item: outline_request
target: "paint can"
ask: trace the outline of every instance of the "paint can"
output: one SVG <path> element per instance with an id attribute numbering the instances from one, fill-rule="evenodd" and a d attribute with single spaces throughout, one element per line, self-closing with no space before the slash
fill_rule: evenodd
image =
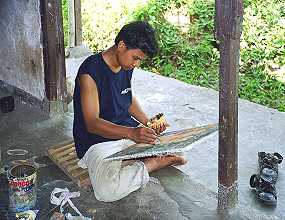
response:
<path id="1" fill-rule="evenodd" d="M 22 164 L 13 167 L 8 171 L 7 176 L 8 174 L 9 188 L 9 195 L 10 207 L 11 211 L 18 212 L 29 210 L 33 208 L 36 204 L 37 196 L 37 182 L 36 180 L 37 176 L 36 169 L 34 166 L 26 164 Z"/>

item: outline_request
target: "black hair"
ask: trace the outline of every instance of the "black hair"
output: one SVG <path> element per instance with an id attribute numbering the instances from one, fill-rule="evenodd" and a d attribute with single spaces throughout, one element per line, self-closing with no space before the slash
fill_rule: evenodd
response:
<path id="1" fill-rule="evenodd" d="M 135 21 L 128 24 L 124 25 L 117 35 L 115 39 L 115 44 L 118 45 L 120 41 L 123 41 L 128 49 L 139 49 L 148 56 L 150 57 L 154 57 L 158 52 L 158 46 L 155 31 L 148 22 L 142 21 Z"/>

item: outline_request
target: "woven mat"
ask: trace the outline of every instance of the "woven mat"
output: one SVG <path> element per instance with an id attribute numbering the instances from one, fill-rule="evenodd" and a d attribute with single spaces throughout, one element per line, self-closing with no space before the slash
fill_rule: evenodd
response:
<path id="1" fill-rule="evenodd" d="M 79 160 L 76 154 L 75 148 L 73 140 L 69 140 L 48 148 L 47 152 L 47 156 L 68 176 L 80 187 L 85 188 L 89 188 L 92 186 L 91 185 L 87 169 L 83 169 L 78 166 L 77 163 Z"/>

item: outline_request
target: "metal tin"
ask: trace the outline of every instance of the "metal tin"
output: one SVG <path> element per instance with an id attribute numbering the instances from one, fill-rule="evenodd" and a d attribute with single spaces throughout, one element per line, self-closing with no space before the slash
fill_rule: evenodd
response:
<path id="1" fill-rule="evenodd" d="M 18 165 L 13 167 L 8 171 L 7 175 L 9 183 L 9 193 L 10 209 L 15 212 L 19 212 L 28 210 L 32 209 L 36 205 L 37 193 L 37 180 L 36 182 L 37 176 L 36 169 L 34 166 L 26 164 L 21 164 L 23 165 Z"/>

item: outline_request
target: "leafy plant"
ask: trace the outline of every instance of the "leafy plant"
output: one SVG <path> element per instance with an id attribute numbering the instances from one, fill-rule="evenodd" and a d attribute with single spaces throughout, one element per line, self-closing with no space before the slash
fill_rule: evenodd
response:
<path id="1" fill-rule="evenodd" d="M 147 60 L 143 63 L 142 67 L 153 72 L 184 81 L 188 83 L 219 90 L 219 55 L 213 35 L 214 27 L 215 4 L 214 0 L 121 0 L 114 1 L 108 0 L 82 0 L 83 39 L 93 51 L 103 50 L 112 44 L 117 31 L 127 22 L 131 20 L 146 20 L 156 29 L 160 48 L 159 55 L 151 60 Z M 278 0 L 244 0 L 243 31 L 241 39 L 240 62 L 240 72 L 238 88 L 239 97 L 285 112 L 285 2 Z M 65 34 L 68 23 L 64 23 Z M 62 10 L 66 14 L 66 6 Z M 62 0 L 64 5 L 68 0 Z M 184 19 L 186 23 L 180 23 Z"/>
<path id="2" fill-rule="evenodd" d="M 69 39 L 69 31 L 68 14 L 68 0 L 63 0 L 61 1 L 62 3 L 62 12 L 63 22 L 64 38 L 64 46 L 67 47 L 69 42 L 68 43 Z"/>
<path id="3" fill-rule="evenodd" d="M 193 84 L 211 88 L 218 90 L 218 74 L 219 54 L 215 47 L 215 41 L 213 37 L 214 27 L 214 1 L 200 0 L 182 1 L 177 5 L 175 0 L 152 0 L 146 7 L 138 9 L 133 16 L 137 19 L 149 21 L 156 29 L 160 37 L 159 42 L 161 50 L 159 56 L 154 60 L 145 62 L 143 66 L 150 70 L 154 69 L 163 75 L 175 78 Z M 272 69 L 278 70 L 284 66 L 285 56 L 284 50 L 285 44 L 285 21 L 284 12 L 285 4 L 278 0 L 272 1 L 266 0 L 262 2 L 258 0 L 251 1 L 247 0 L 245 4 L 243 27 L 243 34 L 241 40 L 240 63 L 239 97 L 280 110 L 285 112 L 285 71 L 283 74 L 284 81 L 278 80 L 276 75 L 274 75 Z M 183 6 L 188 8 L 187 14 L 190 20 L 187 33 L 182 33 L 181 27 L 170 23 L 165 18 L 165 13 L 169 10 Z"/>

